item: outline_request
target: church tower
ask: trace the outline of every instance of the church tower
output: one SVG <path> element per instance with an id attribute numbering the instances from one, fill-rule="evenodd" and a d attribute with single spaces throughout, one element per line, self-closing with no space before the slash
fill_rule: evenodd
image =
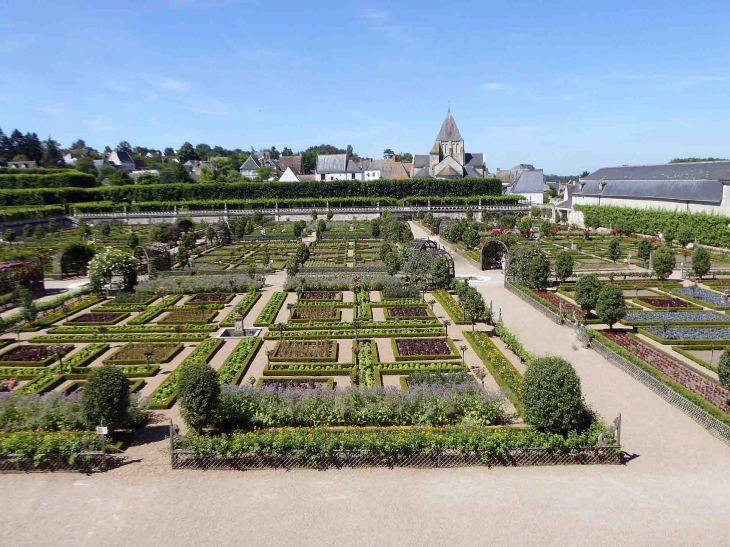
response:
<path id="1" fill-rule="evenodd" d="M 439 155 L 437 163 L 447 156 L 450 156 L 463 166 L 465 162 L 465 156 L 464 141 L 449 108 L 447 115 L 442 125 L 433 149 L 431 160 L 436 159 L 432 156 L 438 146 Z"/>

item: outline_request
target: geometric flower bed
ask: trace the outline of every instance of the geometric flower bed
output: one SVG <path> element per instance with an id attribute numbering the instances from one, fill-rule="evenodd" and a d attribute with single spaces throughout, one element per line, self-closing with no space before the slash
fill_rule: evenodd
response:
<path id="1" fill-rule="evenodd" d="M 142 343 L 131 343 L 127 344 L 103 361 L 104 364 L 115 365 L 123 365 L 144 364 L 148 363 L 146 353 L 150 351 L 149 363 L 167 363 L 183 349 L 183 345 L 174 343 L 156 343 L 144 342 Z"/>
<path id="2" fill-rule="evenodd" d="M 296 341 L 285 340 L 278 342 L 270 356 L 270 360 L 276 362 L 328 362 L 337 361 L 338 342 L 330 340 Z"/>
<path id="3" fill-rule="evenodd" d="M 659 327 L 647 327 L 639 330 L 640 333 L 646 333 L 659 341 L 665 340 L 674 342 L 682 340 L 692 341 L 697 340 L 725 342 L 730 343 L 730 328 L 724 327 L 719 327 L 707 326 L 705 327 L 669 327 L 666 329 Z"/>
<path id="4" fill-rule="evenodd" d="M 88 326 L 99 325 L 109 325 L 117 323 L 121 321 L 130 315 L 129 313 L 93 313 L 86 313 L 80 316 L 65 322 L 64 324 L 71 326 L 75 325 L 80 326 L 84 325 Z"/>
<path id="5" fill-rule="evenodd" d="M 691 303 L 678 298 L 662 297 L 639 297 L 635 299 L 638 303 L 645 304 L 650 308 L 659 309 L 666 309 L 668 308 L 673 309 L 692 308 L 697 309 L 697 306 Z"/>
<path id="6" fill-rule="evenodd" d="M 391 339 L 395 361 L 413 360 L 417 358 L 430 360 L 441 359 L 458 358 L 459 356 L 455 346 L 451 340 L 437 339 Z"/>
<path id="7" fill-rule="evenodd" d="M 290 319 L 294 321 L 307 321 L 311 320 L 324 321 L 339 321 L 341 314 L 340 309 L 329 306 L 297 306 L 293 308 Z"/>
<path id="8" fill-rule="evenodd" d="M 680 289 L 672 289 L 672 292 L 677 293 L 692 300 L 717 309 L 730 309 L 730 303 L 724 295 L 702 288 L 695 288 L 694 291 L 690 288 L 682 288 Z"/>
<path id="9" fill-rule="evenodd" d="M 443 290 L 436 290 L 431 293 L 437 301 L 442 305 L 455 325 L 466 325 L 471 324 L 466 318 L 465 311 L 458 302 L 454 299 L 452 295 Z"/>
<path id="10" fill-rule="evenodd" d="M 204 324 L 209 322 L 219 313 L 215 310 L 209 310 L 180 310 L 172 311 L 162 319 L 158 321 L 158 324 L 183 324 L 187 323 L 196 324 Z"/>
<path id="11" fill-rule="evenodd" d="M 56 353 L 65 354 L 74 349 L 73 345 L 59 346 L 21 345 L 5 352 L 0 355 L 0 363 L 3 366 L 14 366 L 43 367 L 47 366 L 56 360 Z"/>
<path id="12" fill-rule="evenodd" d="M 259 348 L 262 346 L 262 341 L 258 338 L 250 337 L 242 339 L 218 371 L 218 380 L 220 385 L 231 384 L 236 385 L 240 383 L 243 377 L 246 373 Z"/>
<path id="13" fill-rule="evenodd" d="M 426 307 L 393 307 L 391 308 L 386 308 L 387 312 L 387 317 L 401 318 L 402 317 L 429 317 L 428 311 Z"/>
<path id="14" fill-rule="evenodd" d="M 626 333 L 601 331 L 601 334 L 641 360 L 704 399 L 724 412 L 730 415 L 730 391 L 721 387 L 720 385 L 689 369 L 680 363 L 661 352 L 646 345 L 636 338 Z"/>
<path id="15" fill-rule="evenodd" d="M 658 323 L 665 321 L 672 323 L 705 323 L 726 322 L 730 322 L 730 317 L 725 315 L 710 311 L 691 311 L 687 312 L 679 311 L 674 312 L 658 311 L 628 311 L 622 322 L 628 324 L 635 324 Z"/>
<path id="16" fill-rule="evenodd" d="M 325 292 L 313 291 L 311 292 L 303 292 L 300 297 L 300 300 L 305 301 L 342 301 L 343 297 L 342 292 Z"/>
<path id="17" fill-rule="evenodd" d="M 227 303 L 231 301 L 235 296 L 235 294 L 227 293 L 200 293 L 195 295 L 190 299 L 185 302 L 185 304 L 209 303 Z"/>
<path id="18" fill-rule="evenodd" d="M 560 309 L 562 304 L 563 315 L 572 320 L 573 312 L 577 318 L 582 321 L 586 321 L 586 314 L 583 310 L 559 297 L 554 293 L 546 291 L 533 291 L 537 296 L 553 305 L 555 308 Z M 590 318 L 595 319 L 596 317 L 591 313 Z"/>
<path id="19" fill-rule="evenodd" d="M 254 326 L 259 327 L 264 327 L 269 325 L 274 322 L 287 296 L 287 293 L 283 291 L 273 293 L 269 301 L 263 309 L 254 323 Z"/>

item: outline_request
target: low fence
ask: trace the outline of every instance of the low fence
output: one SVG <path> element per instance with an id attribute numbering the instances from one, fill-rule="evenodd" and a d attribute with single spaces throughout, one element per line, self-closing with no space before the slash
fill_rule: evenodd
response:
<path id="1" fill-rule="evenodd" d="M 175 440 L 184 442 L 184 438 L 177 434 L 178 427 L 170 423 L 170 448 L 172 469 L 221 470 L 295 469 L 368 468 L 372 467 L 391 468 L 399 467 L 422 468 L 493 467 L 499 466 L 510 467 L 571 465 L 615 465 L 623 463 L 620 441 L 621 420 L 620 415 L 607 433 L 618 441 L 610 446 L 583 447 L 574 451 L 545 448 L 512 448 L 499 455 L 488 454 L 477 451 L 462 452 L 454 451 L 420 451 L 401 457 L 390 457 L 370 451 L 335 451 L 330 455 L 313 459 L 310 454 L 303 451 L 293 451 L 279 455 L 255 453 L 244 453 L 228 455 L 216 453 L 198 454 L 194 451 L 175 447 Z"/>
<path id="2" fill-rule="evenodd" d="M 607 346 L 601 343 L 599 338 L 590 339 L 584 332 L 579 331 L 579 337 L 584 343 L 601 355 L 613 365 L 627 373 L 673 406 L 688 416 L 707 430 L 714 436 L 730 446 L 730 427 L 715 418 L 704 410 L 620 355 Z"/>
<path id="3" fill-rule="evenodd" d="M 562 324 L 566 323 L 572 326 L 573 324 L 565 319 L 562 315 L 551 310 L 532 296 L 525 293 L 516 287 L 505 278 L 505 288 L 509 291 L 544 315 L 557 324 Z"/>
<path id="4" fill-rule="evenodd" d="M 21 472 L 80 472 L 84 473 L 105 472 L 108 467 L 108 455 L 103 452 L 83 452 L 76 454 L 44 454 L 31 456 L 13 455 L 6 457 L 0 458 L 0 473 Z"/>

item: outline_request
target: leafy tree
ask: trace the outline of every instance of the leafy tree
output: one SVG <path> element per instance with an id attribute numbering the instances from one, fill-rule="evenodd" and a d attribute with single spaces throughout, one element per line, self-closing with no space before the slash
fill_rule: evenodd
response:
<path id="1" fill-rule="evenodd" d="M 106 426 L 113 430 L 125 425 L 129 417 L 129 384 L 127 379 L 120 368 L 113 366 L 107 365 L 93 368 L 85 385 L 80 400 L 83 415 L 89 427 L 93 427 L 99 425 Z"/>
<path id="2" fill-rule="evenodd" d="M 177 256 L 177 260 L 182 270 L 188 265 L 190 256 L 187 247 L 183 245 L 178 247 Z"/>
<path id="3" fill-rule="evenodd" d="M 295 255 L 295 259 L 298 264 L 303 266 L 305 262 L 309 259 L 310 255 L 309 247 L 305 243 L 301 243 L 297 248 Z"/>
<path id="4" fill-rule="evenodd" d="M 71 149 L 78 150 L 80 150 L 86 148 L 86 144 L 84 140 L 83 139 L 79 139 L 71 145 Z"/>
<path id="5" fill-rule="evenodd" d="M 594 274 L 580 276 L 576 284 L 575 300 L 583 311 L 588 313 L 597 306 L 598 300 L 602 285 L 598 277 Z"/>
<path id="6" fill-rule="evenodd" d="M 187 425 L 195 431 L 200 431 L 211 423 L 217 407 L 220 394 L 220 386 L 216 371 L 205 362 L 195 361 L 182 366 L 179 370 L 177 384 L 178 396 L 181 408 L 181 414 Z"/>
<path id="7" fill-rule="evenodd" d="M 392 149 L 388 148 L 387 148 L 383 151 L 383 157 L 390 156 L 396 155 L 395 154 Z"/>
<path id="8" fill-rule="evenodd" d="M 291 148 L 285 146 L 282 151 L 281 155 L 285 157 L 292 156 L 294 155 L 291 149 Z"/>
<path id="9" fill-rule="evenodd" d="M 50 137 L 43 143 L 43 152 L 41 162 L 45 167 L 59 167 L 66 166 L 59 148 L 59 143 Z"/>
<path id="10" fill-rule="evenodd" d="M 261 167 L 255 171 L 256 179 L 261 182 L 269 181 L 273 177 L 278 173 L 274 168 L 270 167 Z"/>
<path id="11" fill-rule="evenodd" d="M 153 241 L 163 243 L 169 243 L 175 240 L 176 238 L 175 230 L 173 225 L 165 223 L 155 225 L 151 232 L 151 236 Z"/>
<path id="12" fill-rule="evenodd" d="M 193 147 L 191 143 L 185 142 L 178 150 L 178 159 L 181 165 L 188 161 L 199 160 L 200 158 Z"/>
<path id="13" fill-rule="evenodd" d="M 517 221 L 516 217 L 513 215 L 503 215 L 499 221 L 500 228 L 505 229 L 511 229 L 515 228 Z"/>
<path id="14" fill-rule="evenodd" d="M 129 248 L 133 249 L 139 245 L 139 237 L 134 233 L 130 233 L 127 239 L 127 244 Z"/>
<path id="15" fill-rule="evenodd" d="M 400 152 L 397 156 L 399 161 L 402 162 L 407 163 L 411 163 L 413 160 L 413 156 L 411 153 L 407 152 Z"/>
<path id="16" fill-rule="evenodd" d="M 703 276 L 707 275 L 711 268 L 711 260 L 709 252 L 703 247 L 699 247 L 692 256 L 692 270 L 697 277 L 701 280 Z"/>
<path id="17" fill-rule="evenodd" d="M 126 172 L 119 170 L 120 171 L 115 170 L 115 172 L 111 174 L 107 177 L 111 186 L 121 186 L 133 184 L 133 180 L 131 178 Z"/>
<path id="18" fill-rule="evenodd" d="M 20 312 L 22 319 L 31 324 L 37 317 L 37 308 L 35 302 L 35 297 L 32 290 L 21 288 L 20 290 L 21 304 L 21 308 Z"/>
<path id="19" fill-rule="evenodd" d="M 101 228 L 101 235 L 105 237 L 109 236 L 111 232 L 111 227 L 109 223 L 104 223 Z"/>
<path id="20" fill-rule="evenodd" d="M 121 141 L 117 146 L 117 150 L 120 151 L 126 152 L 131 154 L 132 152 L 132 147 L 128 141 Z"/>
<path id="21" fill-rule="evenodd" d="M 443 258 L 439 258 L 434 261 L 431 270 L 431 281 L 433 286 L 440 289 L 447 289 L 451 284 L 453 277 L 450 270 L 448 261 Z"/>
<path id="22" fill-rule="evenodd" d="M 693 232 L 690 225 L 686 224 L 681 224 L 677 231 L 677 241 L 682 247 L 686 247 L 693 239 Z"/>
<path id="23" fill-rule="evenodd" d="M 23 227 L 23 232 L 22 230 L 23 236 L 24 238 L 28 238 L 32 236 L 33 234 L 33 226 L 30 224 L 25 224 Z"/>
<path id="24" fill-rule="evenodd" d="M 45 236 L 45 232 L 44 228 L 40 225 L 38 225 L 35 229 L 33 234 L 35 238 L 40 239 L 41 239 Z"/>
<path id="25" fill-rule="evenodd" d="M 480 292 L 476 289 L 470 287 L 466 292 L 465 297 L 460 301 L 466 313 L 467 317 L 472 324 L 473 329 L 476 321 L 484 316 L 486 309 L 486 305 Z"/>
<path id="26" fill-rule="evenodd" d="M 312 222 L 316 222 L 318 217 L 318 214 L 316 210 L 312 210 L 310 214 L 312 221 Z"/>
<path id="27" fill-rule="evenodd" d="M 166 147 L 164 150 L 164 155 L 167 156 L 173 156 L 175 153 L 173 148 L 171 147 Z"/>
<path id="28" fill-rule="evenodd" d="M 602 322 L 608 324 L 612 331 L 612 325 L 625 317 L 626 313 L 625 303 L 622 290 L 610 283 L 603 286 L 600 291 L 596 308 L 596 312 Z"/>
<path id="29" fill-rule="evenodd" d="M 392 245 L 389 243 L 384 241 L 381 245 L 380 248 L 379 254 L 380 258 L 380 260 L 385 261 L 385 257 L 393 251 Z"/>
<path id="30" fill-rule="evenodd" d="M 573 274 L 574 264 L 573 258 L 569 251 L 564 250 L 557 254 L 555 265 L 555 275 L 562 283 Z"/>
<path id="31" fill-rule="evenodd" d="M 386 254 L 384 261 L 387 272 L 391 276 L 396 274 L 401 268 L 401 263 L 399 253 L 390 252 Z"/>
<path id="32" fill-rule="evenodd" d="M 608 256 L 611 260 L 615 262 L 620 256 L 621 251 L 620 250 L 620 243 L 618 238 L 612 238 L 608 244 L 607 252 Z"/>
<path id="33" fill-rule="evenodd" d="M 294 235 L 296 238 L 300 238 L 307 224 L 302 221 L 298 221 L 294 223 L 293 227 L 293 231 Z"/>
<path id="34" fill-rule="evenodd" d="M 719 381 L 722 386 L 726 388 L 730 388 L 730 348 L 725 349 L 721 356 L 719 363 L 718 372 Z"/>
<path id="35" fill-rule="evenodd" d="M 547 288 L 550 271 L 550 262 L 544 254 L 539 254 L 532 259 L 529 266 L 530 287 L 539 290 L 544 290 Z"/>
<path id="36" fill-rule="evenodd" d="M 638 245 L 638 257 L 644 261 L 648 261 L 651 255 L 652 247 L 651 243 L 647 239 L 642 239 Z"/>
<path id="37" fill-rule="evenodd" d="M 659 279 L 663 280 L 669 277 L 672 273 L 676 264 L 674 252 L 672 250 L 669 246 L 664 245 L 655 252 L 653 263 L 654 271 Z"/>
<path id="38" fill-rule="evenodd" d="M 522 231 L 531 229 L 532 225 L 532 220 L 530 216 L 528 215 L 524 215 L 520 220 L 517 226 L 518 230 Z"/>
<path id="39" fill-rule="evenodd" d="M 468 207 L 466 213 L 466 218 L 468 221 L 472 221 L 474 216 L 474 213 L 472 208 L 470 207 Z"/>
<path id="40" fill-rule="evenodd" d="M 216 233 L 213 227 L 212 226 L 208 226 L 206 230 L 206 240 L 208 243 L 212 243 L 216 241 L 218 238 Z"/>
<path id="41" fill-rule="evenodd" d="M 545 256 L 536 243 L 527 243 L 529 244 L 517 246 L 511 250 L 509 260 L 507 272 L 508 278 L 521 285 L 527 286 L 531 286 L 530 271 L 530 266 L 534 258 L 540 256 Z"/>
<path id="42" fill-rule="evenodd" d="M 473 227 L 471 227 L 465 231 L 463 235 L 463 239 L 464 243 L 469 250 L 478 246 L 480 242 L 480 238 L 478 230 Z"/>
<path id="43" fill-rule="evenodd" d="M 183 234 L 180 240 L 180 246 L 184 248 L 189 251 L 194 249 L 196 245 L 196 241 L 195 234 L 191 232 Z"/>
<path id="44" fill-rule="evenodd" d="M 316 227 L 316 231 L 320 233 L 322 233 L 326 231 L 327 227 L 326 221 L 323 219 L 319 219 L 317 222 Z"/>
<path id="45" fill-rule="evenodd" d="M 376 238 L 380 237 L 381 229 L 381 223 L 380 219 L 376 219 L 372 221 L 371 221 L 369 225 L 370 233 L 371 237 Z"/>
<path id="46" fill-rule="evenodd" d="M 543 357 L 532 360 L 527 368 L 522 384 L 522 400 L 525 411 L 525 421 L 541 431 L 564 435 L 572 431 L 581 431 L 591 424 L 591 415 L 585 404 L 582 394 L 580 379 L 570 363 L 559 357 Z"/>
<path id="47" fill-rule="evenodd" d="M 16 234 L 14 230 L 10 228 L 9 228 L 5 230 L 4 235 L 4 239 L 9 243 L 13 243 L 16 239 Z"/>
<path id="48" fill-rule="evenodd" d="M 139 175 L 136 179 L 135 184 L 137 185 L 141 185 L 160 184 L 160 179 L 159 175 L 152 173 L 147 173 L 147 172 Z"/>
<path id="49" fill-rule="evenodd" d="M 83 239 L 90 236 L 92 232 L 90 226 L 84 222 L 82 221 L 77 230 L 77 235 Z"/>
<path id="50" fill-rule="evenodd" d="M 60 228 L 59 224 L 54 220 L 50 220 L 48 226 L 48 231 L 49 233 L 53 233 L 57 232 Z"/>
<path id="51" fill-rule="evenodd" d="M 297 262 L 296 259 L 291 259 L 287 262 L 286 267 L 286 272 L 288 277 L 292 277 L 292 278 L 296 276 L 299 270 L 299 267 Z"/>

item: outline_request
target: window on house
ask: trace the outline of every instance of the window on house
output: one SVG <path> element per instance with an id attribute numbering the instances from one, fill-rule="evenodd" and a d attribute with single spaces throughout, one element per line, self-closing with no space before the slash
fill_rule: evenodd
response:
<path id="1" fill-rule="evenodd" d="M 321 180 L 320 178 L 321 181 L 325 181 L 325 175 L 323 174 L 319 175 L 321 176 Z"/>

